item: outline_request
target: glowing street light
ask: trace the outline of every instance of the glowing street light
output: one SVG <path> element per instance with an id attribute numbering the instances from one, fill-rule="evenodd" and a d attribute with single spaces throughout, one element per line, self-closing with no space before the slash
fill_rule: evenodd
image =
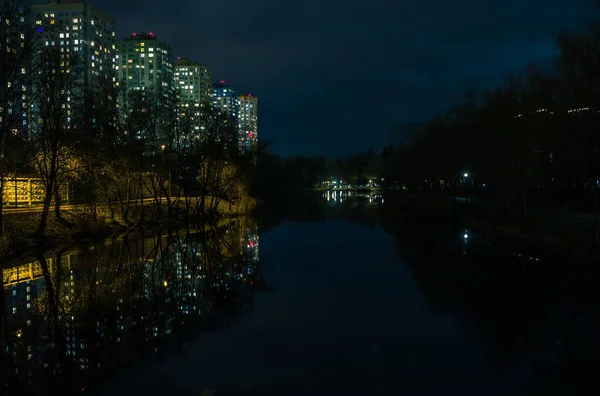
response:
<path id="1" fill-rule="evenodd" d="M 467 178 L 469 176 L 468 173 L 464 173 L 463 177 L 464 175 L 464 178 Z"/>

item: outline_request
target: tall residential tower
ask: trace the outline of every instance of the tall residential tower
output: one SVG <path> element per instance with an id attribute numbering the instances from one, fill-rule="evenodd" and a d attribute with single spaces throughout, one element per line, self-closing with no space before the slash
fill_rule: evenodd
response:
<path id="1" fill-rule="evenodd" d="M 78 65 L 70 71 L 77 73 L 83 83 L 85 89 L 96 89 L 105 80 L 114 81 L 115 63 L 115 22 L 114 18 L 91 5 L 79 0 L 58 0 L 58 2 L 32 6 L 32 14 L 35 19 L 36 30 L 40 36 L 43 46 L 59 48 L 64 63 L 61 62 L 61 67 L 69 70 L 73 64 Z"/>
<path id="2" fill-rule="evenodd" d="M 219 115 L 223 115 L 227 114 L 237 125 L 238 115 L 238 99 L 235 91 L 226 84 L 225 81 L 220 81 L 213 85 L 213 92 L 212 103 L 214 111 Z"/>
<path id="3" fill-rule="evenodd" d="M 239 138 L 240 148 L 248 150 L 256 147 L 258 143 L 258 99 L 250 94 L 244 94 L 239 96 L 238 100 L 239 128 Z"/>
<path id="4" fill-rule="evenodd" d="M 190 134 L 197 138 L 201 137 L 201 131 L 205 130 L 207 121 L 210 113 L 212 102 L 212 74 L 210 70 L 201 64 L 186 58 L 179 57 L 175 67 L 175 86 L 178 100 L 180 117 L 189 117 L 188 120 L 191 121 L 190 131 L 183 134 L 180 138 L 186 141 L 186 135 Z"/>
<path id="5" fill-rule="evenodd" d="M 154 94 L 165 103 L 169 103 L 172 99 L 172 95 L 174 91 L 174 61 L 172 48 L 163 41 L 158 39 L 153 32 L 147 33 L 143 32 L 139 34 L 134 33 L 128 38 L 117 44 L 117 75 L 120 83 L 123 83 L 128 91 L 146 91 Z"/>
<path id="6" fill-rule="evenodd" d="M 204 107 L 209 108 L 212 101 L 212 74 L 210 70 L 201 64 L 187 58 L 179 57 L 175 66 L 175 85 L 178 89 L 180 101 L 183 103 L 197 104 L 197 107 Z"/>
<path id="7" fill-rule="evenodd" d="M 14 134 L 20 133 L 24 135 L 28 132 L 28 111 L 31 98 L 30 88 L 28 84 L 28 77 L 31 70 L 30 59 L 32 36 L 32 31 L 29 27 L 30 22 L 24 6 L 18 0 L 5 0 L 0 6 L 0 12 L 4 15 L 0 15 L 0 127 L 0 131 L 5 133 L 9 131 Z M 6 154 L 0 152 L 0 156 Z"/>
<path id="8" fill-rule="evenodd" d="M 128 38 L 117 44 L 117 75 L 119 84 L 124 84 L 125 90 L 119 104 L 126 110 L 122 113 L 129 115 L 133 111 L 149 111 L 155 122 L 151 122 L 145 125 L 139 125 L 140 129 L 136 133 L 137 138 L 145 141 L 148 154 L 164 148 L 175 142 L 176 137 L 172 135 L 171 118 L 174 114 L 173 102 L 174 98 L 174 60 L 172 48 L 165 42 L 157 38 L 155 33 L 134 33 Z"/>
<path id="9" fill-rule="evenodd" d="M 115 19 L 92 5 L 79 0 L 59 0 L 55 3 L 31 6 L 31 16 L 35 22 L 35 45 L 37 50 L 32 55 L 33 67 L 38 68 L 48 81 L 56 81 L 57 86 L 49 87 L 33 82 L 31 89 L 35 98 L 30 108 L 31 120 L 30 133 L 35 134 L 43 129 L 48 120 L 46 112 L 53 106 L 42 100 L 56 89 L 61 91 L 54 94 L 61 98 L 61 105 L 65 112 L 61 116 L 68 125 L 74 122 L 87 122 L 86 131 L 92 139 L 102 133 L 102 123 L 110 123 L 114 120 L 108 119 L 101 120 L 92 115 L 109 103 L 108 96 L 98 95 L 107 87 L 115 83 Z M 88 116 L 82 116 L 84 111 L 91 111 Z M 58 73 L 54 79 L 50 73 Z"/>

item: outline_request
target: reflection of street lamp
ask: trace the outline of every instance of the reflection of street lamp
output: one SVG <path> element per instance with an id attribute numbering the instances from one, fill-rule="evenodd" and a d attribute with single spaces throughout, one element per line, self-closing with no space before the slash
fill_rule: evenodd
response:
<path id="1" fill-rule="evenodd" d="M 168 192 L 170 198 L 171 192 L 171 159 L 169 155 L 168 162 L 168 185 L 169 190 Z M 163 168 L 165 164 L 165 160 L 164 153 L 165 155 L 166 145 L 164 144 L 163 143 L 160 147 L 163 152 Z"/>

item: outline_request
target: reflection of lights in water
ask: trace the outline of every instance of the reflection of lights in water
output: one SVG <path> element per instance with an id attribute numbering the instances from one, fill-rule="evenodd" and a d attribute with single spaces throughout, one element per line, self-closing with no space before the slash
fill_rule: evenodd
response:
<path id="1" fill-rule="evenodd" d="M 463 236 L 463 237 L 465 240 L 469 238 L 469 236 L 466 232 Z"/>

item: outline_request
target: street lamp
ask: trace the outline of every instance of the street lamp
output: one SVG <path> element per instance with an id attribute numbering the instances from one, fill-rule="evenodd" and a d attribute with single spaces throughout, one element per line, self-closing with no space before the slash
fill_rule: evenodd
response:
<path id="1" fill-rule="evenodd" d="M 468 178 L 469 174 L 468 176 L 468 173 L 464 173 L 463 177 L 464 175 L 464 178 Z"/>

